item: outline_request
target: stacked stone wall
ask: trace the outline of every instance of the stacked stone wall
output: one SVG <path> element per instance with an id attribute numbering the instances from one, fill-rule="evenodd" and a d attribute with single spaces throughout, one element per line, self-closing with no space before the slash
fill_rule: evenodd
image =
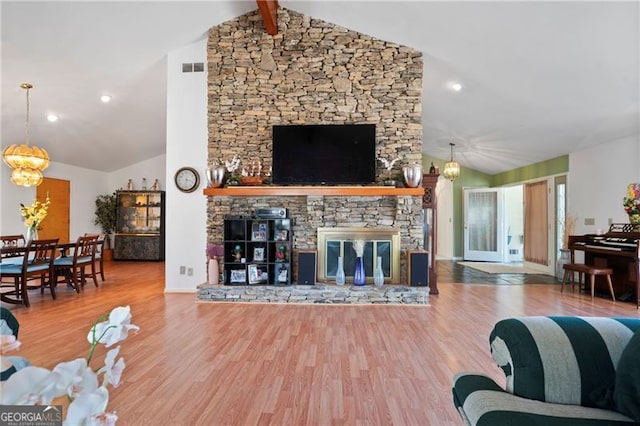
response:
<path id="1" fill-rule="evenodd" d="M 258 10 L 249 13 L 210 29 L 208 44 L 208 163 L 223 162 L 238 156 L 241 166 L 248 169 L 259 159 L 267 171 L 271 165 L 272 145 L 272 126 L 286 124 L 319 124 L 376 123 L 376 156 L 388 160 L 400 158 L 390 172 L 378 162 L 376 180 L 381 184 L 384 180 L 400 178 L 402 164 L 421 163 L 422 131 L 422 57 L 420 52 L 398 44 L 384 41 L 280 7 L 278 14 L 279 33 L 272 37 L 266 33 Z M 286 207 L 294 221 L 294 249 L 316 249 L 316 228 L 322 226 L 386 227 L 391 226 L 401 228 L 401 250 L 421 248 L 423 240 L 420 197 L 309 197 L 210 197 L 208 204 L 208 241 L 222 241 L 222 220 L 226 214 L 252 214 L 257 207 Z M 402 255 L 402 279 L 404 283 L 406 258 Z M 294 261 L 294 278 L 298 275 Z"/>

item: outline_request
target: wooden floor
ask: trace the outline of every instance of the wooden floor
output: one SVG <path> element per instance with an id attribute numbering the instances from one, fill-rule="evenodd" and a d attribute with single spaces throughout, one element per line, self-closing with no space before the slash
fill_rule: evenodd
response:
<path id="1" fill-rule="evenodd" d="M 120 387 L 112 391 L 109 409 L 118 411 L 120 425 L 388 425 L 462 425 L 451 401 L 452 376 L 459 371 L 483 371 L 503 384 L 503 376 L 489 356 L 488 336 L 494 323 L 503 317 L 527 315 L 570 315 L 640 317 L 634 304 L 598 298 L 592 303 L 588 295 L 569 292 L 562 293 L 551 277 L 537 276 L 541 284 L 519 285 L 534 279 L 529 276 L 496 277 L 484 274 L 485 284 L 480 283 L 482 273 L 445 262 L 440 264 L 440 295 L 431 297 L 428 306 L 369 305 L 365 306 L 249 304 L 196 304 L 194 294 L 164 294 L 164 263 L 138 263 L 116 262 L 107 264 L 107 281 L 96 290 L 90 282 L 82 295 L 62 287 L 57 300 L 34 291 L 31 308 L 9 306 L 21 323 L 20 336 L 23 346 L 19 354 L 46 368 L 87 354 L 87 331 L 96 317 L 118 305 L 131 305 L 133 320 L 142 330 L 123 342 L 121 352 L 127 364 Z M 471 278 L 473 285 L 451 283 Z M 103 348 L 95 360 L 102 362 Z"/>

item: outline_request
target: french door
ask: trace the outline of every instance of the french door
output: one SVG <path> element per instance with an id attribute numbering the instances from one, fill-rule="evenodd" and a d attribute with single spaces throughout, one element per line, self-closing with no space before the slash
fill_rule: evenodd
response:
<path id="1" fill-rule="evenodd" d="M 464 260 L 502 262 L 507 261 L 507 239 L 505 225 L 505 202 L 504 191 L 500 188 L 476 188 L 463 190 L 464 200 L 464 251 L 463 256 Z"/>

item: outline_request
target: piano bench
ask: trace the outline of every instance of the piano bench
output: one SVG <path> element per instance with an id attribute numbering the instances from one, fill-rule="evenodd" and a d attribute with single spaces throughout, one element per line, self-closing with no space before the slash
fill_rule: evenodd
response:
<path id="1" fill-rule="evenodd" d="M 567 263 L 563 265 L 564 273 L 561 289 L 561 293 L 564 289 L 565 282 L 568 284 L 568 279 L 571 273 L 572 283 L 572 291 L 575 283 L 573 279 L 573 272 L 578 272 L 579 276 L 579 282 L 582 283 L 582 275 L 585 274 L 590 276 L 590 281 L 591 299 L 594 300 L 595 275 L 602 275 L 606 276 L 609 289 L 613 301 L 615 301 L 615 296 L 611 279 L 613 272 L 612 268 L 601 267 L 584 264 Z"/>

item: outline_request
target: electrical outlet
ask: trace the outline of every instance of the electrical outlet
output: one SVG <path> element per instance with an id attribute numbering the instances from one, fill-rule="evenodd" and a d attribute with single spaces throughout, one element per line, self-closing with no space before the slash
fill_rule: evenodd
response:
<path id="1" fill-rule="evenodd" d="M 608 218 L 608 225 L 611 226 L 613 222 L 613 219 L 612 218 Z"/>
<path id="2" fill-rule="evenodd" d="M 187 269 L 187 275 L 189 276 L 193 276 L 193 269 L 194 268 L 190 267 L 188 268 Z"/>
<path id="3" fill-rule="evenodd" d="M 587 226 L 591 226 L 595 225 L 595 219 L 593 218 L 585 218 L 584 221 L 584 225 Z"/>
<path id="4" fill-rule="evenodd" d="M 179 270 L 179 274 L 182 275 L 186 274 L 185 273 L 186 267 L 184 266 L 180 266 Z"/>

